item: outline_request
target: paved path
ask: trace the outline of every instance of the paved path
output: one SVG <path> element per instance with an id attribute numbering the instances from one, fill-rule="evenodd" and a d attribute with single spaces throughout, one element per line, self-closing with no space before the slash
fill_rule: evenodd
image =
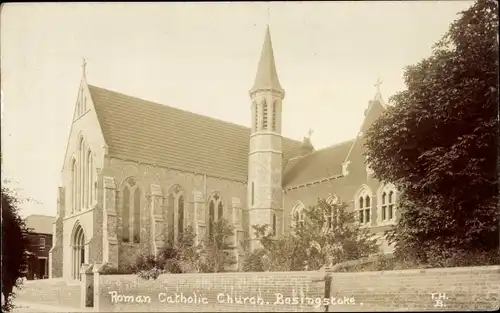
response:
<path id="1" fill-rule="evenodd" d="M 81 309 L 81 308 L 68 307 L 52 305 L 44 305 L 36 303 L 17 301 L 15 301 L 15 308 L 12 312 L 92 312 L 92 308 Z"/>

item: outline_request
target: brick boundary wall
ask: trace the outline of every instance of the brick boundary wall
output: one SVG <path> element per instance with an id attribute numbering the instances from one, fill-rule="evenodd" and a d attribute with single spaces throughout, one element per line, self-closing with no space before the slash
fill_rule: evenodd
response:
<path id="1" fill-rule="evenodd" d="M 172 312 L 191 311 L 303 311 L 385 311 L 498 310 L 500 301 L 500 266 L 489 266 L 458 268 L 449 268 L 347 273 L 317 272 L 259 272 L 253 273 L 241 272 L 208 274 L 202 273 L 161 275 L 155 280 L 144 280 L 134 275 L 99 275 L 99 265 L 94 265 L 94 311 L 123 311 L 127 312 L 152 311 Z M 333 303 L 326 307 L 313 301 L 324 301 L 325 290 L 330 289 L 329 300 Z M 326 288 L 325 277 L 331 277 L 330 288 Z"/>
<path id="2" fill-rule="evenodd" d="M 227 273 L 207 274 L 203 273 L 183 274 L 171 274 L 161 275 L 155 280 L 146 281 L 134 275 L 99 275 L 97 284 L 98 292 L 94 295 L 99 298 L 94 303 L 94 311 L 142 312 L 146 311 L 165 312 L 196 311 L 200 312 L 215 311 L 221 312 L 226 311 L 268 312 L 273 311 L 324 311 L 323 306 L 306 304 L 288 305 L 281 301 L 275 294 L 281 294 L 285 297 L 298 296 L 302 295 L 314 298 L 324 298 L 324 273 L 318 272 L 261 272 L 257 273 L 237 272 Z M 146 304 L 136 301 L 147 300 Z"/>
<path id="3" fill-rule="evenodd" d="M 464 267 L 423 269 L 388 271 L 328 273 L 331 277 L 330 293 L 331 297 L 341 298 L 347 295 L 354 297 L 359 306 L 355 307 L 343 305 L 330 306 L 328 311 L 383 311 L 387 310 L 394 311 L 426 311 L 447 310 L 451 311 L 470 310 L 498 310 L 500 302 L 500 266 L 482 266 L 478 267 Z"/>
<path id="4" fill-rule="evenodd" d="M 76 308 L 81 308 L 81 284 L 78 282 L 69 283 L 61 279 L 45 279 L 43 280 L 39 280 L 25 281 L 21 287 L 21 288 L 15 290 L 15 297 L 14 304 L 16 300 L 18 301 L 46 305 L 57 305 Z"/>

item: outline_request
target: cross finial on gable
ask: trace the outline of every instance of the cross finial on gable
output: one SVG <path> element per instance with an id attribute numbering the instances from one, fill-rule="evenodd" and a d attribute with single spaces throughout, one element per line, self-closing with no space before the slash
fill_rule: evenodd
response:
<path id="1" fill-rule="evenodd" d="M 314 132 L 312 129 L 309 129 L 308 132 L 308 137 L 309 139 Z"/>
<path id="2" fill-rule="evenodd" d="M 377 88 L 377 92 L 380 93 L 380 85 L 384 82 L 379 78 L 377 78 L 377 80 L 375 84 L 373 85 Z"/>
<path id="3" fill-rule="evenodd" d="M 82 67 L 83 75 L 85 78 L 86 74 L 86 64 L 87 66 L 86 59 L 84 58 L 82 58 Z"/>

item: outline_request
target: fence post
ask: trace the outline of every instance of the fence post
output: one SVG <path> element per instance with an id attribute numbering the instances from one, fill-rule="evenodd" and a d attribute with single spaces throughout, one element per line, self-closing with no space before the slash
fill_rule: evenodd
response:
<path id="1" fill-rule="evenodd" d="M 88 264 L 82 264 L 80 271 L 81 279 L 81 303 L 80 307 L 82 308 L 91 307 L 93 304 L 93 283 L 94 281 L 92 273 L 92 265 Z"/>
<path id="2" fill-rule="evenodd" d="M 325 276 L 325 291 L 324 298 L 331 298 L 331 292 L 332 278 L 332 274 L 330 273 L 326 273 Z M 325 305 L 325 312 L 329 312 L 329 305 Z"/>
<path id="3" fill-rule="evenodd" d="M 92 272 L 93 272 L 93 279 L 94 283 L 93 292 L 93 307 L 95 312 L 99 312 L 100 304 L 100 272 L 104 265 L 105 264 L 98 263 L 94 264 Z"/>

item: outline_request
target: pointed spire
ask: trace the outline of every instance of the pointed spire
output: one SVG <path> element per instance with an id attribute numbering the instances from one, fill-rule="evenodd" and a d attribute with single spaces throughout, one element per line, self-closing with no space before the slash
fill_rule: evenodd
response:
<path id="1" fill-rule="evenodd" d="M 263 46 L 255 80 L 252 90 L 265 89 L 273 89 L 279 91 L 283 91 L 279 81 L 275 64 L 274 54 L 272 44 L 270 32 L 269 25 L 267 25 L 266 30 Z"/>

